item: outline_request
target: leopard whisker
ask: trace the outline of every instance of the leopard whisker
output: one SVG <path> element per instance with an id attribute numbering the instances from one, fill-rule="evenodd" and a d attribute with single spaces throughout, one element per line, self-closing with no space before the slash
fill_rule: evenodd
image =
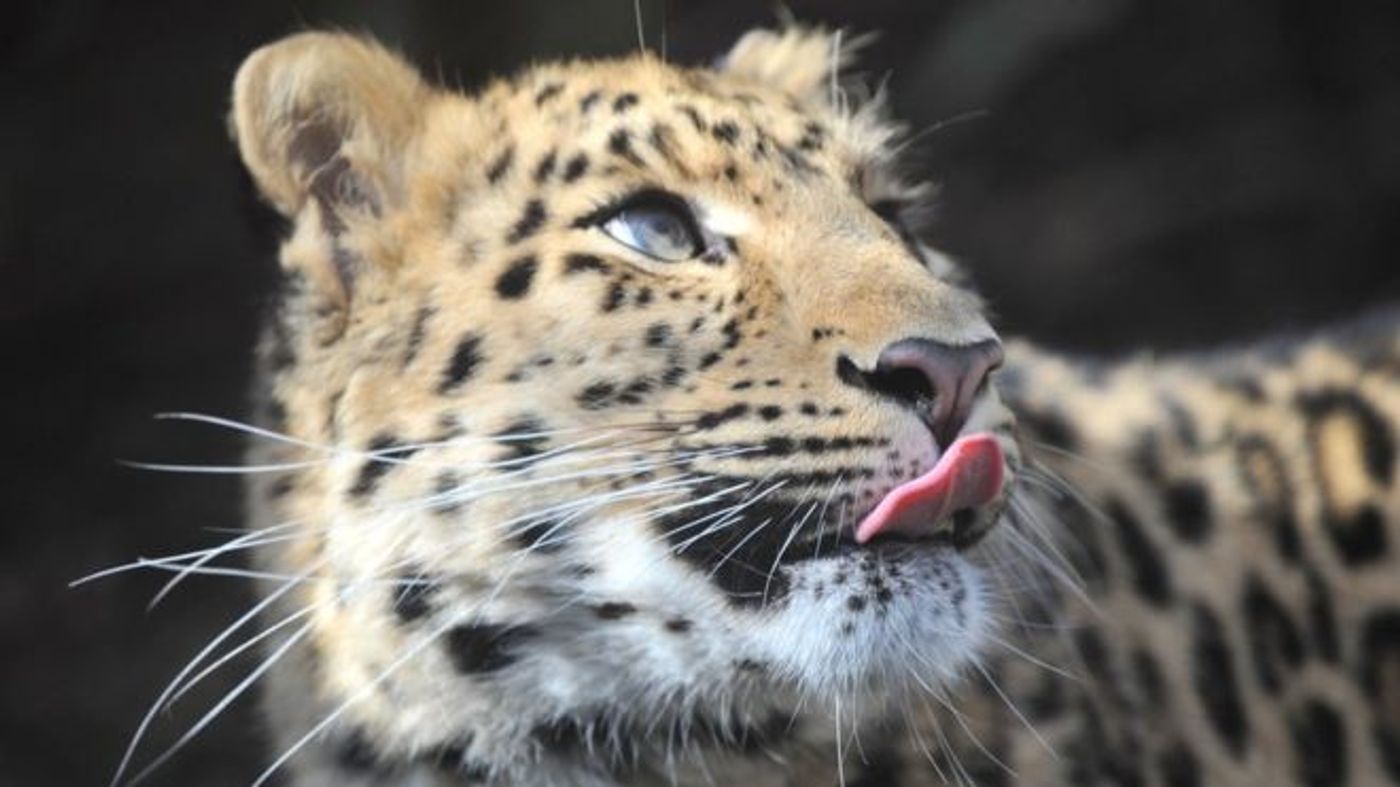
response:
<path id="1" fill-rule="evenodd" d="M 287 530 L 297 526 L 296 522 L 288 522 L 258 530 L 244 533 L 237 538 L 217 546 L 199 550 L 153 558 L 143 558 L 96 571 L 69 582 L 68 587 L 75 588 L 97 580 L 140 569 L 148 568 L 154 563 L 177 562 L 189 559 L 194 559 L 210 553 L 222 554 L 238 550 L 250 549 L 262 545 L 296 538 L 295 534 L 283 536 L 268 536 L 269 532 Z"/>
<path id="2" fill-rule="evenodd" d="M 1048 754 L 1054 759 L 1058 760 L 1059 756 L 1054 748 L 1002 688 L 991 673 L 981 662 L 981 658 L 973 657 L 970 662 L 974 669 L 984 677 L 990 687 L 1017 720 Z"/>
<path id="3" fill-rule="evenodd" d="M 182 697 L 203 680 L 223 666 L 282 629 L 300 619 L 315 612 L 321 604 L 309 605 L 291 613 L 256 634 L 249 637 L 229 650 L 198 673 L 185 681 L 181 687 L 173 693 L 163 705 L 167 711 Z"/>
<path id="4" fill-rule="evenodd" d="M 161 692 L 143 717 L 127 746 L 110 783 L 111 787 L 121 784 L 124 776 L 130 767 L 136 751 L 157 714 L 168 702 L 183 681 L 226 640 L 289 592 L 297 583 L 287 582 L 269 593 L 207 643 L 176 675 Z M 313 565 L 305 572 L 308 576 L 317 567 Z M 148 766 L 143 772 L 154 770 Z"/>
<path id="5" fill-rule="evenodd" d="M 817 501 L 810 501 L 807 507 L 807 511 L 795 525 L 790 528 L 787 536 L 777 552 L 765 579 L 763 598 L 766 602 L 772 580 L 787 550 L 800 532 L 804 529 L 807 522 L 818 507 Z"/>

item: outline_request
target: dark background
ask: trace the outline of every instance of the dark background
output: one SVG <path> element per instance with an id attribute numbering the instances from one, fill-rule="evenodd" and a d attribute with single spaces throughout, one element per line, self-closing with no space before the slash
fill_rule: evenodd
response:
<path id="1" fill-rule="evenodd" d="M 631 0 L 474 3 L 244 0 L 236 3 L 11 0 L 0 14 L 0 445 L 0 633 L 0 784 L 103 785 L 144 709 L 187 658 L 249 602 L 240 580 L 196 579 L 150 614 L 144 606 L 164 577 L 136 572 L 72 590 L 65 584 L 90 571 L 134 558 L 211 545 L 237 523 L 237 483 L 229 477 L 166 475 L 124 468 L 116 460 L 235 462 L 239 442 L 218 429 L 151 420 L 158 411 L 241 414 L 256 316 L 272 278 L 271 240 L 252 209 L 224 125 L 227 89 L 238 62 L 253 47 L 301 27 L 330 25 L 374 33 L 404 50 L 429 72 L 469 87 L 538 58 L 627 53 L 637 42 Z M 1400 4 L 1149 2 L 1121 0 L 791 0 L 797 17 L 884 32 L 862 62 L 873 76 L 890 72 L 895 108 L 918 129 L 983 109 L 981 118 L 947 125 L 923 138 L 919 167 L 944 187 L 934 240 L 966 261 L 1009 331 L 1085 351 L 1194 347 L 1323 323 L 1400 296 Z M 721 51 L 744 29 L 776 18 L 766 4 L 748 1 L 648 3 L 642 3 L 653 47 L 665 22 L 670 57 L 695 63 Z M 258 768 L 257 724 L 242 702 L 153 780 L 168 785 L 245 785 Z M 160 721 L 148 756 L 183 730 L 231 683 L 234 671 Z"/>

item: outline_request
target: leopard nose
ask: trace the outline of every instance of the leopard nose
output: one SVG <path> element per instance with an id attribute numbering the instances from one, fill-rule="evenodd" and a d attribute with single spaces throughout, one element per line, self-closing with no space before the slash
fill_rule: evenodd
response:
<path id="1" fill-rule="evenodd" d="M 876 392 L 890 397 L 916 410 L 942 446 L 947 446 L 963 427 L 970 413 L 976 396 L 992 371 L 1001 365 L 1004 357 L 1001 343 L 994 339 L 967 345 L 952 345 L 921 338 L 906 338 L 886 346 L 878 356 L 874 370 L 862 375 L 867 385 Z"/>

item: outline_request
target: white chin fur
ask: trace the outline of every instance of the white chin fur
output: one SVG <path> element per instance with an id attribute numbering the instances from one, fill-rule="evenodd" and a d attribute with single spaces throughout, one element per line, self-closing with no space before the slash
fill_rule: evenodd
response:
<path id="1" fill-rule="evenodd" d="M 877 694 L 919 686 L 936 687 L 951 682 L 980 651 L 990 624 L 980 571 L 951 549 L 916 547 L 885 547 L 883 552 L 867 548 L 792 566 L 790 598 L 748 633 L 751 648 L 810 695 L 831 698 L 866 692 Z M 895 550 L 902 553 L 897 561 L 888 558 Z"/>

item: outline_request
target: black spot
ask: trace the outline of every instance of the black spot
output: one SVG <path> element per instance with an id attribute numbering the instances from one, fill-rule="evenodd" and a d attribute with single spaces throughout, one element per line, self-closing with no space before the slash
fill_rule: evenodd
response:
<path id="1" fill-rule="evenodd" d="M 1361 626 L 1358 657 L 1360 684 L 1372 706 L 1373 734 L 1381 761 L 1394 781 L 1400 782 L 1400 608 L 1388 608 L 1370 615 Z"/>
<path id="2" fill-rule="evenodd" d="M 1193 752 L 1183 744 L 1176 743 L 1167 747 L 1159 754 L 1158 763 L 1164 787 L 1199 787 L 1203 784 L 1199 760 Z"/>
<path id="3" fill-rule="evenodd" d="M 452 469 L 444 469 L 437 474 L 434 483 L 432 506 L 432 511 L 437 514 L 445 516 L 457 513 L 462 509 L 464 502 L 461 497 L 462 480 Z"/>
<path id="4" fill-rule="evenodd" d="M 713 411 L 702 414 L 696 421 L 696 429 L 701 430 L 711 430 L 727 422 L 745 416 L 749 411 L 749 406 L 743 403 L 739 403 L 730 406 L 720 411 Z"/>
<path id="5" fill-rule="evenodd" d="M 610 286 L 603 302 L 601 309 L 604 313 L 615 311 L 619 308 L 626 298 L 626 290 L 624 285 L 619 281 L 613 281 Z"/>
<path id="6" fill-rule="evenodd" d="M 846 603 L 847 608 L 854 612 L 861 612 L 866 606 L 866 600 L 863 596 L 853 595 L 847 598 Z"/>
<path id="7" fill-rule="evenodd" d="M 409 334 L 406 344 L 406 350 L 401 362 L 401 367 L 406 367 L 415 360 L 421 349 L 425 333 L 425 327 L 427 322 L 436 311 L 433 307 L 424 305 L 418 309 L 411 325 Z"/>
<path id="8" fill-rule="evenodd" d="M 578 393 L 574 398 L 580 407 L 586 410 L 598 410 L 606 407 L 616 392 L 616 386 L 612 383 L 604 381 L 591 384 Z"/>
<path id="9" fill-rule="evenodd" d="M 538 261 L 534 256 L 528 255 L 514 260 L 497 279 L 495 283 L 495 289 L 501 298 L 511 300 L 519 299 L 525 296 L 528 292 L 538 267 Z"/>
<path id="10" fill-rule="evenodd" d="M 1308 568 L 1305 574 L 1308 586 L 1308 614 L 1313 642 L 1317 652 L 1325 661 L 1336 662 L 1340 656 L 1340 646 L 1336 618 L 1330 592 L 1324 579 L 1314 569 Z"/>
<path id="11" fill-rule="evenodd" d="M 1282 687 L 1285 670 L 1296 668 L 1302 661 L 1304 654 L 1302 637 L 1296 625 L 1288 613 L 1257 576 L 1250 576 L 1246 583 L 1242 600 L 1243 616 L 1254 664 L 1254 671 L 1262 687 L 1271 694 L 1277 694 Z"/>
<path id="12" fill-rule="evenodd" d="M 625 129 L 618 129 L 609 136 L 608 148 L 613 154 L 623 158 L 634 165 L 640 167 L 645 166 L 645 162 L 638 156 L 632 146 L 630 133 Z"/>
<path id="13" fill-rule="evenodd" d="M 1148 537 L 1137 519 L 1120 500 L 1110 500 L 1105 507 L 1108 514 L 1115 524 L 1119 540 L 1133 580 L 1134 587 L 1142 597 L 1157 606 L 1165 606 L 1170 603 L 1174 592 L 1170 575 L 1155 546 Z"/>
<path id="14" fill-rule="evenodd" d="M 463 675 L 478 675 L 493 672 L 508 666 L 518 660 L 517 647 L 537 634 L 534 628 L 526 625 L 482 624 L 459 625 L 449 630 L 446 635 L 446 649 L 455 670 Z"/>
<path id="15" fill-rule="evenodd" d="M 372 493 L 382 477 L 398 463 L 411 456 L 419 449 L 415 447 L 405 446 L 394 436 L 387 434 L 380 434 L 369 441 L 366 451 L 374 455 L 362 465 L 355 482 L 348 491 L 352 497 L 364 497 Z"/>
<path id="16" fill-rule="evenodd" d="M 562 83 L 549 83 L 542 87 L 535 95 L 535 103 L 537 107 L 542 106 L 558 96 L 562 91 L 564 87 Z"/>
<path id="17" fill-rule="evenodd" d="M 1051 409 L 1031 410 L 1027 409 L 1017 412 L 1018 422 L 1036 439 L 1052 447 L 1067 451 L 1077 451 L 1079 446 L 1075 431 L 1063 414 Z"/>
<path id="18" fill-rule="evenodd" d="M 1112 577 L 1103 539 L 1110 536 L 1099 517 L 1079 500 L 1066 495 L 1055 502 L 1055 511 L 1067 534 L 1068 556 L 1073 562 L 1074 568 L 1091 588 L 1100 589 L 1107 587 Z M 1152 582 L 1151 576 L 1152 568 L 1147 568 L 1148 582 Z M 1146 538 L 1139 532 L 1135 535 L 1140 538 Z M 1130 563 L 1129 570 L 1134 570 Z"/>
<path id="19" fill-rule="evenodd" d="M 808 122 L 804 127 L 802 135 L 797 143 L 798 149 L 805 152 L 811 152 L 818 151 L 822 148 L 825 135 L 824 129 L 818 124 L 814 122 Z"/>
<path id="20" fill-rule="evenodd" d="M 778 144 L 778 149 L 789 169 L 799 174 L 808 174 L 816 171 L 816 169 L 811 163 L 809 159 L 799 151 L 786 145 Z"/>
<path id="21" fill-rule="evenodd" d="M 438 584 L 422 576 L 410 574 L 402 574 L 392 592 L 392 608 L 397 618 L 403 623 L 408 624 L 421 619 L 431 613 L 433 599 L 438 590 Z"/>
<path id="22" fill-rule="evenodd" d="M 1139 649 L 1133 652 L 1131 659 L 1132 668 L 1143 704 L 1146 708 L 1160 710 L 1168 701 L 1165 685 L 1161 670 L 1154 657 L 1147 650 Z"/>
<path id="23" fill-rule="evenodd" d="M 780 457 L 792 454 L 796 448 L 796 443 L 790 438 L 782 436 L 774 436 L 766 439 L 764 443 L 764 449 L 762 455 L 769 457 Z"/>
<path id="24" fill-rule="evenodd" d="M 593 255 L 576 253 L 569 255 L 566 259 L 565 271 L 566 275 L 570 275 L 588 271 L 603 273 L 609 272 L 609 266 L 599 257 Z"/>
<path id="25" fill-rule="evenodd" d="M 598 90 L 592 90 L 583 96 L 579 102 L 579 108 L 581 112 L 588 113 L 591 109 L 602 97 L 602 91 Z"/>
<path id="26" fill-rule="evenodd" d="M 511 540 L 523 549 L 529 551 L 536 551 L 548 554 L 558 553 L 562 548 L 569 529 L 565 520 L 546 517 L 534 517 L 524 523 L 513 526 L 510 533 Z"/>
<path id="27" fill-rule="evenodd" d="M 1086 674 L 1103 683 L 1111 682 L 1112 666 L 1109 662 L 1108 652 L 1102 637 L 1096 628 L 1084 627 L 1076 630 L 1073 636 L 1075 650 L 1084 664 Z"/>
<path id="28" fill-rule="evenodd" d="M 715 124 L 711 130 L 714 138 L 725 144 L 732 144 L 736 142 L 739 134 L 739 130 L 736 124 L 731 121 L 722 121 Z"/>
<path id="29" fill-rule="evenodd" d="M 739 344 L 742 337 L 738 327 L 738 323 L 737 319 L 731 319 L 722 326 L 721 331 L 727 338 L 722 348 L 726 350 L 732 349 Z"/>
<path id="30" fill-rule="evenodd" d="M 474 333 L 468 333 L 461 338 L 444 372 L 438 388 L 439 393 L 449 393 L 469 381 L 482 359 L 480 351 L 481 337 Z"/>
<path id="31" fill-rule="evenodd" d="M 557 152 L 552 149 L 540 159 L 536 166 L 533 177 L 537 184 L 543 184 L 553 173 L 555 169 L 557 160 Z"/>
<path id="32" fill-rule="evenodd" d="M 1210 502 L 1207 491 L 1200 482 L 1193 480 L 1178 480 L 1167 486 L 1165 493 L 1165 505 L 1169 523 L 1180 537 L 1190 542 L 1199 542 L 1208 535 L 1211 527 L 1211 519 Z"/>
<path id="33" fill-rule="evenodd" d="M 1193 607 L 1193 630 L 1192 662 L 1194 686 L 1208 718 L 1230 751 L 1237 757 L 1242 756 L 1248 741 L 1249 722 L 1240 693 L 1240 689 L 1225 632 L 1216 616 L 1205 605 L 1197 603 Z"/>
<path id="34" fill-rule="evenodd" d="M 652 392 L 656 386 L 656 381 L 649 377 L 640 377 L 629 383 L 616 398 L 619 403 L 635 405 L 642 402 L 645 394 Z"/>
<path id="35" fill-rule="evenodd" d="M 336 762 L 342 769 L 357 774 L 367 775 L 376 773 L 381 770 L 380 755 L 369 742 L 362 730 L 352 730 L 349 735 L 335 747 Z"/>
<path id="36" fill-rule="evenodd" d="M 717 352 L 710 352 L 701 357 L 698 366 L 700 370 L 708 369 L 717 363 L 722 359 L 722 355 Z"/>
<path id="37" fill-rule="evenodd" d="M 509 146 L 497 156 L 489 166 L 486 175 L 489 183 L 494 184 L 500 182 L 510 169 L 514 158 L 514 146 Z"/>
<path id="38" fill-rule="evenodd" d="M 565 183 L 573 183 L 586 173 L 589 165 L 589 159 L 585 154 L 579 153 L 570 159 L 565 166 L 563 177 Z"/>
<path id="39" fill-rule="evenodd" d="M 1377 561 L 1384 557 L 1388 549 L 1388 541 L 1383 514 L 1374 506 L 1367 504 L 1359 507 L 1355 512 L 1345 516 L 1330 512 L 1326 518 L 1327 531 L 1343 560 L 1350 565 L 1354 565 Z"/>
<path id="40" fill-rule="evenodd" d="M 617 620 L 634 614 L 637 610 L 635 606 L 629 603 L 623 602 L 605 602 L 594 607 L 594 612 L 597 617 L 604 620 Z"/>
<path id="41" fill-rule="evenodd" d="M 512 422 L 492 436 L 494 440 L 508 449 L 504 460 L 528 464 L 530 460 L 539 455 L 548 441 L 546 436 L 540 433 L 545 430 L 545 425 L 534 417 L 526 416 Z"/>
<path id="42" fill-rule="evenodd" d="M 688 105 L 680 105 L 676 108 L 686 116 L 696 131 L 702 133 L 707 129 L 707 124 L 696 108 Z"/>
<path id="43" fill-rule="evenodd" d="M 672 337 L 672 330 L 670 324 L 659 322 L 648 327 L 645 336 L 645 345 L 652 348 L 662 347 L 668 344 Z"/>
<path id="44" fill-rule="evenodd" d="M 538 199 L 531 199 L 527 204 L 521 216 L 513 227 L 507 239 L 508 243 L 514 244 L 529 237 L 538 231 L 543 225 L 547 217 L 547 213 L 543 202 Z"/>
<path id="45" fill-rule="evenodd" d="M 674 633 L 685 633 L 690 631 L 693 627 L 693 622 L 685 618 L 673 618 L 667 620 L 664 625 L 667 630 Z"/>
<path id="46" fill-rule="evenodd" d="M 783 412 L 782 407 L 775 405 L 766 405 L 759 408 L 757 412 L 762 419 L 766 421 L 772 421 L 777 419 L 782 416 Z"/>
<path id="47" fill-rule="evenodd" d="M 1348 783 L 1348 767 L 1346 734 L 1342 718 L 1330 707 L 1313 698 L 1289 716 L 1288 722 L 1291 733 L 1296 760 L 1295 772 L 1300 783 L 1309 787 L 1334 787 Z"/>
<path id="48" fill-rule="evenodd" d="M 614 113 L 620 114 L 635 106 L 639 103 L 639 98 L 637 94 L 632 92 L 625 92 L 616 97 L 612 105 Z"/>

